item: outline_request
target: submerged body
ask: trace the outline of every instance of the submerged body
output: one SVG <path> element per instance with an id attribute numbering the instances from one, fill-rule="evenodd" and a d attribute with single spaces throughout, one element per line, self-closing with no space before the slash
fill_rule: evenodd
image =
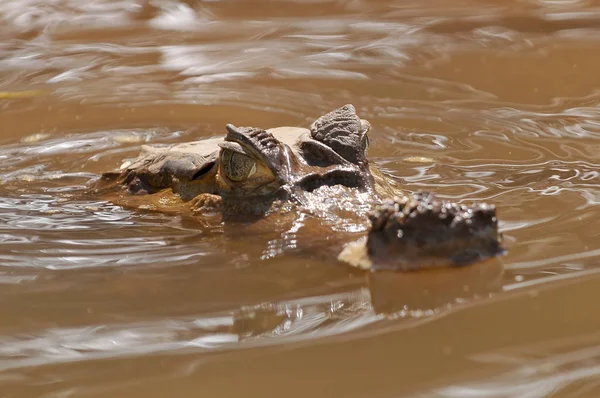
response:
<path id="1" fill-rule="evenodd" d="M 347 246 L 338 259 L 361 268 L 416 269 L 439 266 L 467 264 L 502 253 L 494 208 L 486 205 L 458 206 L 437 200 L 428 194 L 405 196 L 395 181 L 370 164 L 367 159 L 369 122 L 358 118 L 353 105 L 347 105 L 317 119 L 309 129 L 294 127 L 281 127 L 264 130 L 259 128 L 227 126 L 227 136 L 163 147 L 144 146 L 138 158 L 124 162 L 119 172 L 105 173 L 93 188 L 94 193 L 104 195 L 116 204 L 168 212 L 188 212 L 197 216 L 216 214 L 228 221 L 265 218 L 279 208 L 288 211 L 291 205 L 306 209 L 325 209 L 331 212 L 342 206 L 330 205 L 340 199 L 337 187 L 343 188 L 344 200 L 356 209 L 357 217 L 368 220 L 358 209 L 369 209 L 371 228 L 366 241 Z M 485 208 L 486 217 L 470 217 Z M 383 203 L 383 199 L 393 197 L 393 201 Z M 452 227 L 447 221 L 450 214 Z M 404 217 L 408 221 L 398 222 Z"/>

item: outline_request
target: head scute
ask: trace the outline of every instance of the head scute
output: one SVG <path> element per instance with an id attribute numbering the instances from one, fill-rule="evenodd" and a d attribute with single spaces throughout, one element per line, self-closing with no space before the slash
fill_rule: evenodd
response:
<path id="1" fill-rule="evenodd" d="M 363 132 L 369 128 L 368 122 L 362 122 L 356 113 L 355 106 L 348 104 L 329 113 L 320 117 L 312 124 L 310 129 L 312 138 L 323 143 L 331 148 L 348 161 L 355 164 L 366 161 L 362 145 Z"/>
<path id="2" fill-rule="evenodd" d="M 280 143 L 271 133 L 256 127 L 237 127 L 231 124 L 227 124 L 226 128 L 228 132 L 226 139 L 249 141 L 258 149 L 270 149 L 275 147 Z"/>

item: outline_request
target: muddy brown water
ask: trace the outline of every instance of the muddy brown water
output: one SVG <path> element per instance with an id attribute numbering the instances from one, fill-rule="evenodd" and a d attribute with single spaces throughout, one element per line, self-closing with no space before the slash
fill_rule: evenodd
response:
<path id="1" fill-rule="evenodd" d="M 372 397 L 600 397 L 600 14 L 600 1 L 553 0 L 264 1 L 2 0 L 0 12 L 0 397 Z M 484 200 L 496 204 L 509 253 L 504 258 L 462 269 L 412 274 L 360 274 L 316 254 L 286 252 L 294 238 L 224 233 L 220 228 L 204 229 L 186 218 L 120 208 L 103 200 L 78 197 L 87 183 L 137 153 L 142 143 L 174 143 L 222 134 L 226 123 L 264 127 L 282 125 L 305 126 L 321 114 L 349 102 L 372 124 L 370 155 L 373 161 L 400 179 L 408 191 L 429 190 L 456 201 Z"/>

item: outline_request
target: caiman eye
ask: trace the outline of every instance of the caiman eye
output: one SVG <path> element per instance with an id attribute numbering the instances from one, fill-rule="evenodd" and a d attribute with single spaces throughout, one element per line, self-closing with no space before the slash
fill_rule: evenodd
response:
<path id="1" fill-rule="evenodd" d="M 222 159 L 221 159 L 223 171 L 230 180 L 237 182 L 245 180 L 255 174 L 257 169 L 256 161 L 250 157 L 231 150 L 225 149 L 222 154 Z"/>
<path id="2" fill-rule="evenodd" d="M 366 133 L 362 141 L 362 148 L 365 155 L 367 155 L 369 147 L 369 139 Z"/>

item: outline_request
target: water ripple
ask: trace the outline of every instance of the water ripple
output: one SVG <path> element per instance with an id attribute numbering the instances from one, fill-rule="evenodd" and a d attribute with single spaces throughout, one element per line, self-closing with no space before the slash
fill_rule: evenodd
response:
<path id="1" fill-rule="evenodd" d="M 144 230 L 165 222 L 172 223 L 171 219 L 160 215 L 136 222 L 131 221 L 131 213 L 119 207 L 103 202 L 88 202 L 74 203 L 49 195 L 24 195 L 19 198 L 0 198 L 0 219 L 2 223 L 0 244 L 12 249 L 0 253 L 0 266 L 14 268 L 39 268 L 60 270 L 86 268 L 105 266 L 125 266 L 159 264 L 179 265 L 192 264 L 212 250 L 206 248 L 207 242 L 189 245 L 175 243 L 188 236 L 193 237 L 199 233 L 196 229 L 187 230 L 181 227 L 171 228 L 169 233 L 156 238 L 149 238 Z M 93 239 L 88 238 L 79 231 L 96 231 L 101 235 Z M 109 239 L 101 236 L 112 230 L 118 230 L 118 235 Z M 126 227 L 130 228 L 130 233 L 138 236 L 127 237 Z M 56 235 L 55 231 L 61 231 L 62 235 Z"/>
<path id="2" fill-rule="evenodd" d="M 322 337 L 349 332 L 381 319 L 370 308 L 368 291 L 360 290 L 340 295 L 316 296 L 288 302 L 283 301 L 274 306 L 268 303 L 217 314 L 129 324 L 104 325 L 65 329 L 51 329 L 33 336 L 0 337 L 0 369 L 5 370 L 47 364 L 141 355 L 165 351 L 182 350 L 186 352 L 219 351 L 295 342 L 315 338 L 315 333 Z"/>
<path id="3" fill-rule="evenodd" d="M 514 398 L 519 397 L 541 398 L 555 396 L 568 387 L 577 384 L 580 392 L 596 388 L 598 384 L 597 380 L 600 375 L 600 346 L 589 342 L 597 342 L 598 335 L 578 336 L 580 342 L 587 341 L 586 346 L 573 348 L 575 337 L 564 341 L 540 343 L 527 348 L 527 352 L 515 353 L 506 352 L 494 354 L 480 355 L 477 360 L 488 363 L 516 364 L 517 368 L 511 371 L 485 379 L 468 383 L 452 385 L 417 396 L 446 398 L 471 397 L 475 398 L 482 397 Z M 561 348 L 566 352 L 555 352 Z"/>
<path id="4" fill-rule="evenodd" d="M 450 6 L 441 1 L 280 1 L 276 8 L 261 1 L 249 7 L 242 1 L 191 2 L 187 1 L 73 0 L 0 0 L 0 77 L 0 125 L 7 126 L 0 145 L 0 278 L 7 320 L 0 332 L 0 370 L 111 358 L 141 357 L 154 353 L 210 353 L 255 347 L 309 345 L 363 339 L 433 321 L 459 311 L 569 281 L 586 280 L 600 270 L 597 224 L 600 200 L 600 115 L 596 49 L 600 8 L 584 1 L 520 1 L 507 4 L 458 0 Z M 370 156 L 409 191 L 425 189 L 457 201 L 485 200 L 496 203 L 509 252 L 500 261 L 446 274 L 358 276 L 330 261 L 316 259 L 339 235 L 365 233 L 365 209 L 334 191 L 338 200 L 313 206 L 291 223 L 250 229 L 207 226 L 183 217 L 123 209 L 99 199 L 80 199 L 86 183 L 138 152 L 140 144 L 187 141 L 221 133 L 226 121 L 268 127 L 274 124 L 308 126 L 316 116 L 348 102 L 372 123 Z M 555 355 L 538 346 L 539 359 L 497 354 L 521 367 L 498 377 L 441 387 L 432 396 L 545 396 L 568 385 L 598 377 L 596 337 L 583 349 Z M 327 239 L 316 236 L 309 211 L 320 215 Z M 334 212 L 353 213 L 363 221 L 338 223 Z M 502 326 L 511 329 L 512 314 L 504 314 Z"/>

